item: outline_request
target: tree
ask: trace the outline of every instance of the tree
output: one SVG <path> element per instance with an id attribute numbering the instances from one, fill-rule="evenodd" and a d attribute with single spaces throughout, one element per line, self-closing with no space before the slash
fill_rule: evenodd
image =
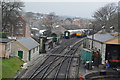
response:
<path id="1" fill-rule="evenodd" d="M 57 18 L 56 20 L 57 17 L 54 12 L 49 13 L 47 16 L 45 16 L 47 17 L 42 20 L 42 24 L 38 25 L 40 26 L 41 25 L 45 25 L 42 27 L 45 27 L 49 35 L 48 36 L 52 35 L 51 34 L 51 32 L 53 28 L 53 24 L 57 22 Z"/>
<path id="2" fill-rule="evenodd" d="M 105 5 L 107 6 L 102 7 L 94 13 L 93 17 L 94 19 L 93 24 L 97 27 L 95 28 L 99 30 L 99 28 L 100 30 L 102 26 L 105 26 L 107 31 L 108 29 L 109 31 L 109 27 L 113 26 L 117 28 L 117 24 L 116 26 L 118 18 L 117 15 L 117 8 L 116 4 L 112 3 L 109 4 Z"/>
<path id="3" fill-rule="evenodd" d="M 1 1 L 0 2 L 0 33 L 2 29 L 2 12 Z"/>
<path id="4" fill-rule="evenodd" d="M 3 1 L 2 4 L 2 32 L 6 32 L 11 31 L 12 26 L 15 26 L 16 24 L 16 19 L 19 15 L 20 17 L 20 11 L 22 11 L 22 7 L 24 7 L 24 3 L 22 2 L 11 2 Z"/>
<path id="5" fill-rule="evenodd" d="M 31 20 L 33 19 L 34 15 L 34 13 L 32 12 L 27 12 L 26 14 L 25 12 L 24 18 L 25 16 L 25 20 L 26 20 L 28 24 L 32 25 Z"/>

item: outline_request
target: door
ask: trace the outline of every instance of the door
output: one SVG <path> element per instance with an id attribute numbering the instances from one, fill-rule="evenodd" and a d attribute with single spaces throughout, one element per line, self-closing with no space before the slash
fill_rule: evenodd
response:
<path id="1" fill-rule="evenodd" d="M 18 55 L 22 60 L 23 56 L 23 51 L 18 51 Z"/>
<path id="2" fill-rule="evenodd" d="M 28 60 L 30 61 L 31 59 L 31 51 L 30 49 L 29 54 Z"/>

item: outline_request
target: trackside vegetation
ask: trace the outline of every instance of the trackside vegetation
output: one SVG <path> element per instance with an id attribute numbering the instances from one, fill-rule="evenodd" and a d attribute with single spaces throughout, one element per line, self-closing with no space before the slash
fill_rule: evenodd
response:
<path id="1" fill-rule="evenodd" d="M 17 57 L 11 57 L 8 59 L 2 59 L 2 76 L 3 80 L 5 78 L 14 78 L 14 77 L 16 74 L 21 68 L 20 67 L 24 62 Z M 1 65 L 1 64 L 0 63 L 0 65 Z"/>

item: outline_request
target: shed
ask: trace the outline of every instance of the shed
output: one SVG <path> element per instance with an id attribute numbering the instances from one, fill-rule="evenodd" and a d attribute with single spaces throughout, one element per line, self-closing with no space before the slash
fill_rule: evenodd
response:
<path id="1" fill-rule="evenodd" d="M 81 58 L 80 59 L 85 62 L 88 61 L 92 61 L 92 53 L 93 55 L 92 51 L 91 51 L 87 49 L 83 48 L 81 51 Z"/>
<path id="2" fill-rule="evenodd" d="M 39 56 L 39 43 L 34 40 L 33 38 L 29 37 L 23 37 L 25 38 L 21 38 L 14 41 L 12 45 L 12 53 L 16 56 L 17 56 L 22 59 L 22 60 L 26 62 L 27 61 L 29 61 Z"/>

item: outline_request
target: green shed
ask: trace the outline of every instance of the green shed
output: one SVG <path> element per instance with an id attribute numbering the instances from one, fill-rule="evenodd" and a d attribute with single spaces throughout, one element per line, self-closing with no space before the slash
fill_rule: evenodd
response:
<path id="1" fill-rule="evenodd" d="M 93 52 L 87 49 L 83 48 L 81 51 L 81 55 L 80 59 L 85 62 L 88 61 L 92 61 L 92 56 Z"/>

